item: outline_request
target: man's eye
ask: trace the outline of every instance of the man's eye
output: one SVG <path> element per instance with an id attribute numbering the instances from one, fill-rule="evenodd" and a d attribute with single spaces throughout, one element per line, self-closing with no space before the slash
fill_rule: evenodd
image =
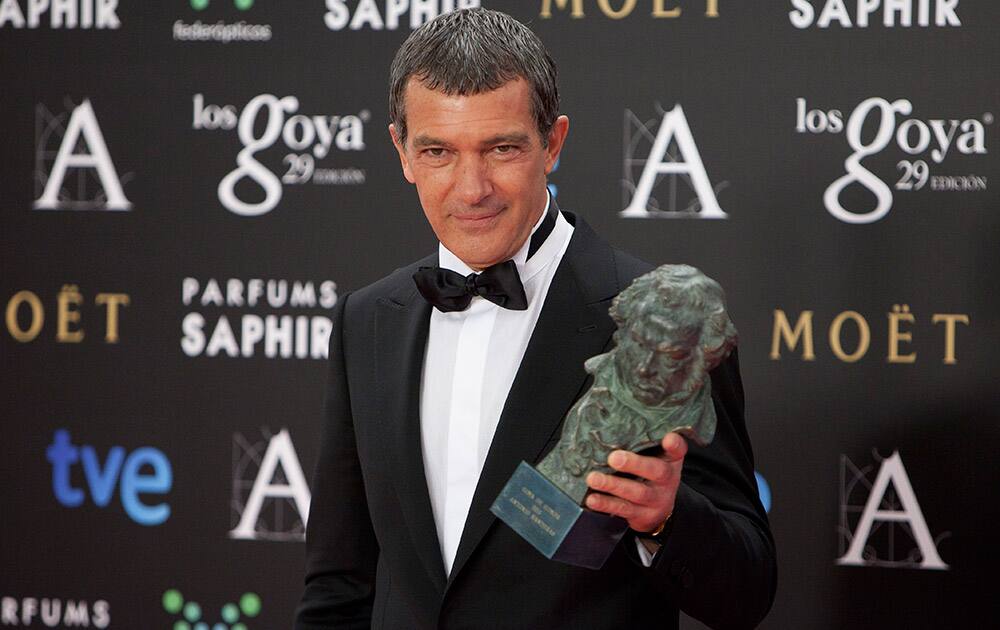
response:
<path id="1" fill-rule="evenodd" d="M 494 147 L 494 151 L 499 154 L 503 155 L 504 154 L 508 154 L 513 153 L 517 148 L 513 145 L 499 145 Z"/>
<path id="2" fill-rule="evenodd" d="M 428 148 L 423 151 L 424 155 L 434 158 L 438 158 L 443 157 L 445 153 L 445 149 L 438 147 L 434 147 L 432 148 Z"/>

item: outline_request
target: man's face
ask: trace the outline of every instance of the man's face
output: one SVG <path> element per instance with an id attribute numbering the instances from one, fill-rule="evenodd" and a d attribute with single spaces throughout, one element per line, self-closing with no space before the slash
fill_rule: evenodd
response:
<path id="1" fill-rule="evenodd" d="M 404 94 L 407 129 L 406 145 L 400 145 L 395 127 L 390 124 L 390 132 L 401 159 L 404 177 L 415 185 L 426 216 L 438 239 L 451 251 L 472 268 L 481 269 L 511 258 L 524 243 L 545 206 L 546 194 L 546 177 L 556 162 L 568 129 L 568 118 L 560 116 L 549 135 L 548 147 L 543 146 L 531 108 L 530 85 L 523 79 L 513 80 L 493 91 L 467 96 L 448 95 L 428 89 L 415 79 L 410 79 Z"/>
<path id="2" fill-rule="evenodd" d="M 650 406 L 655 406 L 666 401 L 671 394 L 681 391 L 685 387 L 694 353 L 699 339 L 699 330 L 681 328 L 659 317 L 649 310 L 644 310 L 632 317 L 621 331 L 614 357 L 615 365 L 620 382 L 627 386 L 636 400 Z"/>

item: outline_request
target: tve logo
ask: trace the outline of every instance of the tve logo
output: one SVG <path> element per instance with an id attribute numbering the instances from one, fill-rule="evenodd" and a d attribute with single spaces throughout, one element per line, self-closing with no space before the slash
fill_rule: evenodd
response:
<path id="1" fill-rule="evenodd" d="M 110 502 L 117 484 L 123 508 L 130 518 L 141 525 L 154 526 L 164 523 L 170 516 L 170 507 L 167 503 L 149 504 L 142 501 L 140 495 L 149 494 L 167 494 L 172 486 L 172 470 L 169 460 L 160 450 L 150 447 L 141 447 L 128 454 L 122 446 L 111 447 L 102 463 L 94 447 L 87 445 L 77 446 L 72 443 L 69 431 L 65 429 L 57 429 L 52 444 L 47 448 L 46 455 L 52 466 L 52 486 L 56 499 L 65 507 L 78 507 L 84 503 L 86 496 L 85 489 L 73 487 L 71 477 L 74 466 L 77 462 L 81 462 L 87 489 L 94 503 L 100 507 L 106 507 Z"/>

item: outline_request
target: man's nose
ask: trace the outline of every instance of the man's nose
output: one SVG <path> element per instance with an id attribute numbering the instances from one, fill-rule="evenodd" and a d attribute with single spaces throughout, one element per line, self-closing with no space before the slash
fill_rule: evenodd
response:
<path id="1" fill-rule="evenodd" d="M 455 188 L 460 200 L 468 206 L 476 206 L 493 192 L 487 164 L 477 157 L 467 157 L 459 162 L 457 168 Z"/>

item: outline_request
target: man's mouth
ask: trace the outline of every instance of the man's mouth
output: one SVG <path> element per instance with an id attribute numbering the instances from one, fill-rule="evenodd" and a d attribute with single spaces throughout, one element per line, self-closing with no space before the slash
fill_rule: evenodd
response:
<path id="1" fill-rule="evenodd" d="M 459 221 L 461 225 L 473 227 L 487 224 L 501 213 L 503 209 L 485 210 L 469 212 L 465 212 L 460 214 L 454 214 L 453 217 Z"/>

